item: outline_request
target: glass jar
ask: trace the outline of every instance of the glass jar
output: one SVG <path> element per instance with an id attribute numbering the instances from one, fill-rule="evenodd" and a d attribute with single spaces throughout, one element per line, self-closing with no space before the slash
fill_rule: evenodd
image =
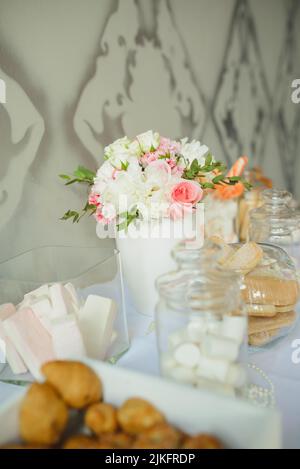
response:
<path id="1" fill-rule="evenodd" d="M 215 256 L 208 248 L 193 251 L 186 250 L 186 256 L 191 260 L 186 262 L 184 268 L 159 277 L 156 284 L 160 297 L 156 310 L 157 335 L 159 352 L 161 373 L 164 377 L 201 388 L 210 388 L 232 394 L 242 391 L 247 381 L 246 365 L 247 359 L 247 320 L 241 303 L 240 284 L 236 275 L 222 272 L 218 269 Z M 184 255 L 183 245 L 173 253 L 175 258 L 183 259 Z"/>
<path id="2" fill-rule="evenodd" d="M 300 293 L 295 264 L 284 249 L 277 246 L 265 243 L 258 244 L 252 243 L 230 245 L 234 258 L 234 264 L 229 260 L 223 264 L 223 270 L 230 272 L 234 272 L 241 275 L 242 286 L 241 291 L 242 296 L 248 316 L 248 342 L 253 347 L 263 347 L 268 346 L 276 340 L 287 335 L 297 320 L 297 305 Z M 235 266 L 239 265 L 239 269 Z"/>
<path id="3" fill-rule="evenodd" d="M 299 247 L 300 241 L 300 218 L 298 212 L 290 208 L 289 205 L 292 199 L 292 195 L 286 191 L 269 189 L 262 192 L 263 205 L 259 208 L 255 209 L 250 212 L 249 240 L 261 243 L 264 242 L 276 245 L 283 248 L 293 259 L 297 265 L 297 269 L 300 269 Z"/>

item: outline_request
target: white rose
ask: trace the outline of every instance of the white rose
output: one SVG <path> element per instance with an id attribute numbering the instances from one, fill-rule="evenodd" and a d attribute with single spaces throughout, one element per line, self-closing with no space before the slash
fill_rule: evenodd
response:
<path id="1" fill-rule="evenodd" d="M 99 181 L 100 180 L 106 180 L 104 181 L 111 179 L 115 170 L 115 168 L 111 165 L 110 161 L 105 161 L 100 167 L 97 172 L 96 175 L 95 182 Z"/>
<path id="2" fill-rule="evenodd" d="M 160 141 L 160 135 L 156 132 L 152 132 L 154 131 L 150 130 L 137 136 L 136 138 L 143 152 L 146 153 L 150 151 L 155 150 L 158 148 Z"/>
<path id="3" fill-rule="evenodd" d="M 116 168 L 121 169 L 122 163 L 126 163 L 130 157 L 138 157 L 141 151 L 139 147 L 138 142 L 132 142 L 126 137 L 117 140 L 110 145 L 104 148 L 104 157 Z"/>
<path id="4" fill-rule="evenodd" d="M 185 138 L 181 140 L 181 155 L 190 162 L 192 162 L 195 158 L 201 166 L 205 163 L 205 158 L 209 152 L 209 148 L 204 144 L 202 144 L 198 141 L 194 140 L 192 142 L 188 142 L 187 138 Z"/>

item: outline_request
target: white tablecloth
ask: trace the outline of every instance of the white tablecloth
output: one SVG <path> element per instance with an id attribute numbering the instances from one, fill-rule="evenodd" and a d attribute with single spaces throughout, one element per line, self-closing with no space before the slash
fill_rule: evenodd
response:
<path id="1" fill-rule="evenodd" d="M 275 388 L 275 397 L 277 405 L 282 414 L 283 430 L 283 446 L 286 448 L 300 448 L 300 405 L 299 401 L 300 391 L 300 363 L 296 364 L 292 362 L 292 353 L 295 349 L 292 346 L 292 342 L 296 339 L 300 339 L 300 320 L 290 334 L 267 350 L 253 353 L 249 355 L 249 362 L 254 364 L 266 373 L 273 384 Z M 127 303 L 127 308 L 129 331 L 131 339 L 131 346 L 128 352 L 118 361 L 117 366 L 127 367 L 144 373 L 155 374 L 159 374 L 158 358 L 154 328 L 154 324 L 152 319 L 138 314 L 134 311 L 131 305 Z M 18 386 L 13 385 L 0 382 L 0 403 L 21 391 Z"/>

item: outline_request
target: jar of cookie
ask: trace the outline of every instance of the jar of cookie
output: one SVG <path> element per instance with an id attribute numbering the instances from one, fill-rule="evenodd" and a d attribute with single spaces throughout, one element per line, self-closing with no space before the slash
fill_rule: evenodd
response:
<path id="1" fill-rule="evenodd" d="M 191 260 L 186 262 L 184 267 L 158 278 L 156 283 L 160 296 L 156 311 L 157 334 L 160 357 L 161 374 L 165 377 L 200 388 L 207 388 L 231 394 L 241 393 L 247 381 L 246 365 L 247 359 L 247 320 L 241 300 L 239 279 L 237 275 L 222 272 L 218 267 L 217 258 L 210 246 L 196 251 L 186 250 L 186 258 Z M 184 249 L 182 244 L 174 254 L 175 258 L 184 259 Z"/>
<path id="2" fill-rule="evenodd" d="M 241 294 L 246 306 L 246 311 L 248 315 L 248 337 L 249 345 L 256 347 L 268 346 L 275 341 L 287 335 L 297 320 L 297 305 L 300 293 L 295 264 L 285 251 L 279 247 L 265 243 L 256 243 L 252 241 L 244 244 L 238 244 L 228 245 L 224 243 L 224 254 L 219 260 L 221 267 L 226 271 L 240 274 L 242 282 Z"/>

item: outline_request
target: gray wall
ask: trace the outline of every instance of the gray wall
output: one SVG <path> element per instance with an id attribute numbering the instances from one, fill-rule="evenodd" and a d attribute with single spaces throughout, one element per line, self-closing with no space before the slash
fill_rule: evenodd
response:
<path id="1" fill-rule="evenodd" d="M 68 207 L 79 208 L 85 191 L 74 188 L 67 190 L 58 179 L 57 174 L 70 171 L 80 163 L 96 168 L 101 163 L 103 146 L 126 133 L 131 136 L 151 127 L 173 137 L 186 136 L 203 139 L 219 159 L 229 162 L 242 154 L 248 154 L 252 163 L 262 165 L 278 186 L 290 189 L 300 198 L 300 190 L 296 180 L 300 173 L 299 140 L 300 106 L 291 102 L 291 81 L 300 76 L 300 2 L 296 0 L 34 0 L 0 0 L 0 77 L 7 83 L 7 103 L 0 108 L 0 257 L 6 257 L 36 245 L 57 244 L 96 244 L 94 220 L 89 219 L 77 226 L 59 221 L 61 215 Z"/>

